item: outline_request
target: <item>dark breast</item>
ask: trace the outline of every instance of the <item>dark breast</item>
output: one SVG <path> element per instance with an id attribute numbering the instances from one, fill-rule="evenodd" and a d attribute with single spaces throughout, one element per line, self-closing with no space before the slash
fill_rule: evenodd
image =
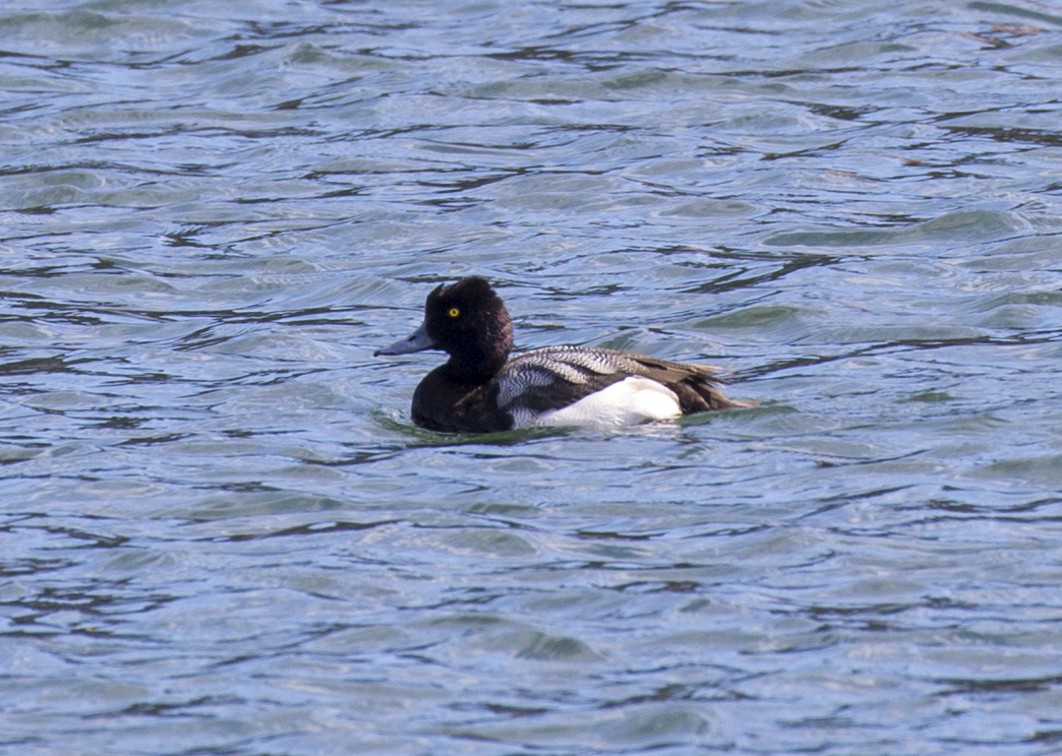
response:
<path id="1" fill-rule="evenodd" d="M 428 374 L 417 387 L 413 396 L 411 414 L 416 425 L 432 430 L 447 432 L 482 433 L 509 430 L 513 426 L 511 414 L 499 408 L 497 400 L 498 387 L 496 382 L 471 385 L 451 380 L 447 377 L 445 366 L 441 366 Z"/>

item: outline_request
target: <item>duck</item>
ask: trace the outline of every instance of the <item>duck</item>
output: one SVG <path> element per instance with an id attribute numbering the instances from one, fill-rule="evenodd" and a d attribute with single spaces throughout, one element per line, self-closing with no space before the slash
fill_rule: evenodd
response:
<path id="1" fill-rule="evenodd" d="M 424 429 L 450 433 L 486 433 L 544 426 L 612 428 L 672 419 L 695 413 L 753 407 L 757 403 L 729 399 L 723 394 L 715 367 L 669 361 L 639 354 L 591 346 L 549 346 L 513 355 L 513 327 L 504 303 L 484 277 L 470 276 L 437 286 L 426 298 L 423 323 L 408 337 L 374 352 L 374 357 L 410 354 L 426 350 L 443 350 L 449 359 L 428 373 L 413 392 L 411 411 L 413 422 Z"/>

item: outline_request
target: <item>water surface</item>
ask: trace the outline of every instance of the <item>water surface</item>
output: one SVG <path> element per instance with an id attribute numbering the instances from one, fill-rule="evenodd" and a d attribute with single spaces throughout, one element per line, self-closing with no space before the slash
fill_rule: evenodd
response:
<path id="1" fill-rule="evenodd" d="M 1062 351 L 1060 12 L 1048 2 L 587 2 L 226 3 L 102 0 L 9 4 L 0 12 L 0 462 L 0 749 L 21 753 L 681 753 L 713 749 L 744 753 L 1048 753 L 1062 742 L 1062 394 L 1056 374 Z M 470 272 L 491 277 L 514 315 L 519 347 L 588 343 L 725 366 L 734 397 L 761 399 L 763 407 L 610 433 L 575 431 L 452 438 L 415 429 L 407 411 L 413 388 L 438 355 L 373 360 L 371 351 L 410 332 L 433 285 Z"/>

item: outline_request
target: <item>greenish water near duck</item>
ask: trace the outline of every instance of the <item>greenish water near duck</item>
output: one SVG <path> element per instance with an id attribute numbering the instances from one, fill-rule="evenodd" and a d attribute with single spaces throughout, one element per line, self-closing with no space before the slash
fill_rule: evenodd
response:
<path id="1" fill-rule="evenodd" d="M 3 375 L 0 504 L 0 750 L 16 753 L 682 753 L 715 749 L 741 753 L 1047 753 L 1062 739 L 1062 406 L 1057 371 L 1062 355 L 1059 82 L 1062 14 L 1048 3 L 623 2 L 599 3 L 96 2 L 8 3 L 0 11 L 0 371 Z M 762 407 L 609 433 L 561 430 L 446 437 L 411 426 L 408 400 L 438 354 L 373 360 L 372 351 L 410 332 L 434 284 L 473 272 L 494 280 L 513 315 L 518 348 L 586 343 L 725 367 L 732 397 L 762 400 Z"/>

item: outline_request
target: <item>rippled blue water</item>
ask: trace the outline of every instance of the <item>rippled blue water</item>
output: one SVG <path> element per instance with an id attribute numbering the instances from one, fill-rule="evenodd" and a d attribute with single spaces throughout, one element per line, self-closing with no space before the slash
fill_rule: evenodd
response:
<path id="1" fill-rule="evenodd" d="M 1052 2 L 460 2 L 212 2 L 13 0 L 0 7 L 0 462 L 0 750 L 13 753 L 686 753 L 708 748 L 744 753 L 1048 753 L 1062 744 L 1062 252 L 1061 8 Z M 472 272 L 492 277 L 514 314 L 520 347 L 583 342 L 726 366 L 733 396 L 763 400 L 763 407 L 610 434 L 586 431 L 448 438 L 411 427 L 407 404 L 436 354 L 373 361 L 372 350 L 408 333 L 435 283 Z"/>

